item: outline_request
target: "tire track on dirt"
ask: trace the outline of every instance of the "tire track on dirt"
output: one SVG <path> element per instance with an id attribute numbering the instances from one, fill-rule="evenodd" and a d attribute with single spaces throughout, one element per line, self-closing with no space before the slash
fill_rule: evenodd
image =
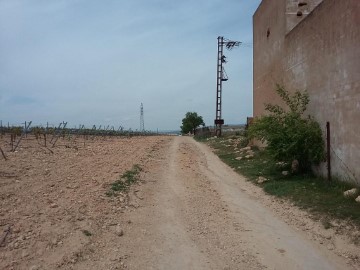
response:
<path id="1" fill-rule="evenodd" d="M 181 138 L 175 138 L 167 150 L 162 154 L 167 157 L 154 167 L 155 171 L 150 171 L 146 178 L 156 180 L 147 185 L 143 193 L 149 195 L 145 200 L 143 207 L 127 216 L 132 222 L 133 226 L 126 242 L 134 241 L 124 248 L 132 253 L 125 262 L 130 269 L 260 269 L 264 268 L 249 251 L 242 248 L 243 242 L 238 239 L 241 229 L 237 223 L 226 215 L 226 205 L 222 203 L 216 191 L 212 188 L 210 183 L 199 170 L 199 163 L 203 162 L 195 151 Z"/>
<path id="2" fill-rule="evenodd" d="M 275 216 L 272 212 L 256 201 L 256 197 L 252 196 L 245 192 L 241 183 L 245 183 L 245 179 L 237 174 L 230 168 L 224 164 L 204 145 L 196 143 L 191 137 L 176 137 L 161 154 L 163 159 L 153 166 L 146 177 L 150 181 L 143 192 L 147 197 L 142 207 L 135 212 L 129 213 L 128 218 L 132 220 L 133 225 L 127 239 L 133 243 L 123 248 L 131 254 L 125 261 L 129 269 L 288 269 L 349 269 L 345 262 L 335 257 L 331 253 L 316 246 Z"/>

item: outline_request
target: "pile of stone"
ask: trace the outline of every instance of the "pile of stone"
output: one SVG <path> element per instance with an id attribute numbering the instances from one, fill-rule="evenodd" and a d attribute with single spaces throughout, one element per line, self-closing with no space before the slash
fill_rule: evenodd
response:
<path id="1" fill-rule="evenodd" d="M 242 148 L 235 152 L 241 156 L 234 158 L 237 160 L 241 160 L 245 158 L 246 159 L 250 159 L 254 158 L 255 153 L 254 152 L 251 148 L 252 147 L 249 146 Z"/>

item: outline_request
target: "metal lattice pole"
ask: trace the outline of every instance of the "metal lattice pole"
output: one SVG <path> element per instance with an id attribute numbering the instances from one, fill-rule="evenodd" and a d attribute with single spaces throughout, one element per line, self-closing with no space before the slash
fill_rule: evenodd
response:
<path id="1" fill-rule="evenodd" d="M 221 136 L 222 130 L 222 126 L 224 123 L 224 119 L 222 119 L 222 82 L 228 80 L 225 70 L 223 66 L 226 62 L 226 58 L 223 53 L 224 47 L 225 44 L 226 49 L 230 50 L 234 48 L 239 46 L 241 42 L 228 40 L 221 36 L 220 36 L 216 39 L 218 39 L 218 43 L 217 64 L 217 76 L 216 99 L 216 116 L 214 122 L 217 136 Z"/>
<path id="2" fill-rule="evenodd" d="M 216 134 L 217 136 L 221 136 L 221 127 L 224 122 L 224 121 L 221 116 L 222 112 L 221 108 L 222 104 L 221 93 L 222 95 L 222 76 L 223 70 L 222 59 L 224 58 L 223 51 L 223 37 L 219 36 L 218 39 L 218 44 L 217 65 L 217 80 L 216 101 L 216 117 L 214 122 L 216 127 Z"/>
<path id="3" fill-rule="evenodd" d="M 138 131 L 142 132 L 145 132 L 144 121 L 144 116 L 143 103 L 141 103 L 140 112 L 140 130 Z"/>

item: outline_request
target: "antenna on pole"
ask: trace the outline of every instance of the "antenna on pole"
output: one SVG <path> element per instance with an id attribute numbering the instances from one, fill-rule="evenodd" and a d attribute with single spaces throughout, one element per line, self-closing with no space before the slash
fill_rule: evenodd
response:
<path id="1" fill-rule="evenodd" d="M 216 134 L 219 138 L 220 137 L 222 132 L 221 128 L 224 123 L 224 119 L 222 119 L 222 83 L 223 81 L 227 81 L 228 79 L 227 75 L 223 66 L 223 64 L 227 63 L 226 57 L 223 53 L 224 48 L 224 44 L 227 50 L 231 50 L 235 47 L 237 47 L 242 43 L 239 41 L 234 41 L 223 38 L 225 37 L 219 36 L 218 39 L 218 45 L 217 68 L 217 78 L 216 101 L 216 116 L 214 122 L 214 123 L 216 127 Z"/>
<path id="2" fill-rule="evenodd" d="M 145 132 L 144 121 L 144 116 L 143 103 L 141 103 L 140 110 L 140 127 L 139 131 L 144 133 Z"/>

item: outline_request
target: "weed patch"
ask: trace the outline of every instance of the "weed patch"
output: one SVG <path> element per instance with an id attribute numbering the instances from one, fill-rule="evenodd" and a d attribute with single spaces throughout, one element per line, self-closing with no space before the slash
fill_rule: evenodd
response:
<path id="1" fill-rule="evenodd" d="M 82 231 L 85 236 L 92 236 L 92 233 L 91 232 L 87 230 L 84 230 Z"/>
<path id="2" fill-rule="evenodd" d="M 139 174 L 142 170 L 140 166 L 138 165 L 134 165 L 131 170 L 126 171 L 126 172 L 119 177 L 121 178 L 117 180 L 111 184 L 110 190 L 106 192 L 106 195 L 111 197 L 112 196 L 116 196 L 118 192 L 127 192 L 132 184 L 133 184 L 139 180 Z"/>

